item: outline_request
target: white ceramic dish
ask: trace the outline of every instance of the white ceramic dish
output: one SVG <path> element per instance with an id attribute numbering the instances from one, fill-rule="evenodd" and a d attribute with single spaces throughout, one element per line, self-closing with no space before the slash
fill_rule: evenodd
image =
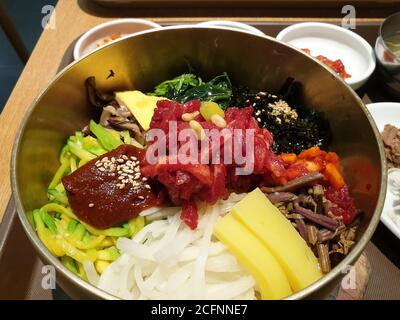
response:
<path id="1" fill-rule="evenodd" d="M 332 60 L 340 59 L 345 66 L 346 71 L 352 76 L 345 80 L 354 90 L 358 89 L 366 82 L 373 72 L 376 65 L 376 61 L 373 49 L 364 39 L 355 33 L 347 29 L 332 24 L 312 22 L 305 22 L 292 25 L 284 29 L 277 35 L 277 39 L 288 43 L 296 47 L 301 49 L 305 48 L 310 49 L 312 56 L 323 55 Z"/>
<path id="2" fill-rule="evenodd" d="M 382 132 L 385 124 L 391 124 L 395 126 L 400 127 L 400 103 L 385 102 L 381 103 L 375 103 L 367 105 L 367 107 L 375 121 L 379 131 Z M 385 203 L 383 211 L 381 216 L 381 220 L 390 231 L 394 234 L 400 239 L 400 208 L 395 209 L 392 207 L 400 205 L 400 197 L 395 195 L 392 191 L 391 183 L 390 183 L 392 172 L 388 178 L 388 185 Z"/>
<path id="3" fill-rule="evenodd" d="M 217 27 L 226 27 L 240 30 L 245 31 L 259 35 L 265 35 L 262 31 L 254 27 L 247 24 L 235 21 L 219 20 L 213 20 L 204 22 L 196 24 L 200 26 L 212 27 L 216 26 Z"/>
<path id="4" fill-rule="evenodd" d="M 158 24 L 149 20 L 139 19 L 133 19 L 122 19 L 114 20 L 100 24 L 83 34 L 76 43 L 74 49 L 73 54 L 74 60 L 77 60 L 83 56 L 91 52 L 97 48 L 97 43 L 105 38 L 114 34 L 128 35 L 149 29 L 158 28 L 162 27 Z"/>

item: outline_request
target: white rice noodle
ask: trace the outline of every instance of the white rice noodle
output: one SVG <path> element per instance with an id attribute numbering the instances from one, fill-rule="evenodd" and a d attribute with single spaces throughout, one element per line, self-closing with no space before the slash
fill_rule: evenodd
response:
<path id="1" fill-rule="evenodd" d="M 205 285 L 206 285 L 205 276 L 205 268 L 209 253 L 209 248 L 211 243 L 211 239 L 214 225 L 218 216 L 219 210 L 219 205 L 209 206 L 209 210 L 206 211 L 205 216 L 210 215 L 207 222 L 204 232 L 204 236 L 201 240 L 201 244 L 198 257 L 197 258 L 194 267 L 193 286 L 193 290 L 194 298 L 200 299 L 205 297 L 206 290 Z"/>
<path id="2" fill-rule="evenodd" d="M 87 260 L 82 262 L 82 264 L 88 279 L 89 283 L 90 283 L 95 286 L 97 286 L 100 278 L 94 266 L 93 262 Z"/>
<path id="3" fill-rule="evenodd" d="M 108 267 L 102 274 L 97 284 L 100 288 L 124 299 L 256 299 L 255 290 L 256 284 L 252 276 L 247 273 L 239 264 L 236 258 L 223 244 L 213 237 L 214 226 L 219 217 L 229 212 L 234 204 L 242 199 L 243 195 L 233 194 L 229 199 L 218 201 L 216 205 L 202 207 L 197 230 L 191 230 L 180 220 L 180 210 L 171 216 L 172 208 L 163 208 L 152 214 L 157 214 L 167 219 L 154 221 L 142 229 L 133 239 L 121 238 L 117 240 L 117 246 L 121 252 L 121 256 Z"/>
<path id="4" fill-rule="evenodd" d="M 155 237 L 159 236 L 157 235 L 164 232 L 168 227 L 168 221 L 162 220 L 158 220 L 160 221 L 155 221 L 150 224 L 147 225 L 138 232 L 133 239 L 138 243 L 145 242 L 143 241 L 148 238 L 145 238 L 151 233 L 152 233 L 154 238 Z"/>
<path id="5" fill-rule="evenodd" d="M 142 216 L 146 217 L 147 220 L 151 221 L 161 219 L 171 215 L 174 215 L 182 209 L 179 207 L 166 207 L 162 208 L 158 207 L 154 207 L 142 211 L 139 215 Z"/>
<path id="6" fill-rule="evenodd" d="M 146 216 L 157 213 L 158 212 L 163 210 L 163 208 L 161 207 L 153 207 L 146 209 L 142 211 L 141 211 L 139 215 L 142 216 Z"/>
<path id="7" fill-rule="evenodd" d="M 220 284 L 214 284 L 208 285 L 207 290 L 207 299 L 232 299 L 245 293 L 251 289 L 255 286 L 255 281 L 252 276 L 245 276 L 237 280 L 226 283 Z"/>
<path id="8" fill-rule="evenodd" d="M 206 264 L 205 268 L 207 271 L 218 272 L 240 272 L 241 268 L 237 262 L 236 258 L 231 254 L 229 253 L 225 253 L 227 254 L 221 254 L 217 256 L 213 257 L 209 256 Z"/>

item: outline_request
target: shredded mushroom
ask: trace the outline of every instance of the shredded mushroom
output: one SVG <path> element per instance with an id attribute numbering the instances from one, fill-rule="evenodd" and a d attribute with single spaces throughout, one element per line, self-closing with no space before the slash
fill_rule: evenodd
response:
<path id="1" fill-rule="evenodd" d="M 136 120 L 126 106 L 119 104 L 113 95 L 101 92 L 96 86 L 95 77 L 89 77 L 86 81 L 88 96 L 90 103 L 95 107 L 102 108 L 100 119 L 100 124 L 106 128 L 111 128 L 119 131 L 126 130 L 129 132 L 131 137 L 136 140 L 137 143 L 144 146 L 146 142 L 144 132 Z M 89 134 L 88 128 L 82 130 L 85 134 Z"/>
<path id="2" fill-rule="evenodd" d="M 297 179 L 296 179 L 284 186 L 273 188 L 262 188 L 268 198 L 292 224 L 310 247 L 318 258 L 321 268 L 324 273 L 328 272 L 347 255 L 355 243 L 356 235 L 359 223 L 359 217 L 350 225 L 344 225 L 341 217 L 335 216 L 330 210 L 335 206 L 324 195 L 325 191 L 324 187 L 318 183 L 321 179 L 321 174 L 311 174 Z"/>

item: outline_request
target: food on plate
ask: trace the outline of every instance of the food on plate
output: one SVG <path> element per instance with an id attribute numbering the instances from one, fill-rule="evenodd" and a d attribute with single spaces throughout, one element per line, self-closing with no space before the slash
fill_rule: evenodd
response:
<path id="1" fill-rule="evenodd" d="M 90 104 L 101 110 L 101 115 L 98 123 L 103 127 L 109 129 L 114 129 L 122 132 L 126 132 L 130 133 L 127 135 L 132 143 L 133 144 L 138 147 L 142 147 L 145 143 L 144 132 L 137 120 L 125 105 L 119 103 L 116 99 L 115 94 L 104 93 L 96 87 L 96 82 L 94 77 L 89 77 L 85 83 Z M 90 133 L 89 127 L 86 127 L 82 130 L 85 135 Z"/>
<path id="2" fill-rule="evenodd" d="M 214 233 L 219 240 L 228 247 L 229 250 L 236 256 L 238 260 L 255 279 L 259 287 L 259 291 L 262 299 L 278 299 L 286 297 L 293 293 L 286 275 L 279 263 L 273 255 L 254 234 L 234 218 L 231 214 L 228 214 L 220 219 L 214 229 Z"/>
<path id="3" fill-rule="evenodd" d="M 243 198 L 243 195 L 231 194 L 227 200 L 218 200 L 213 206 L 205 205 L 196 230 L 190 230 L 180 218 L 181 207 L 160 208 L 158 212 L 147 215 L 146 217 L 157 216 L 148 220 L 147 225 L 131 239 L 121 237 L 117 242 L 117 247 L 122 255 L 104 271 L 101 276 L 94 279 L 98 287 L 119 297 L 127 299 L 256 299 L 259 294 L 256 290 L 257 285 L 254 279 L 243 267 L 238 261 L 237 257 L 224 245 L 213 236 L 213 230 L 218 217 L 229 212 L 232 206 Z M 272 275 L 265 274 L 264 277 L 272 278 Z"/>
<path id="4" fill-rule="evenodd" d="M 69 175 L 62 178 L 62 183 L 68 194 L 68 200 L 72 210 L 77 216 L 81 220 L 96 228 L 103 229 L 108 228 L 128 220 L 133 217 L 137 216 L 143 210 L 158 205 L 157 196 L 152 190 L 146 178 L 141 176 L 140 163 L 144 155 L 143 151 L 129 144 L 122 144 L 115 149 L 104 154 L 99 157 L 92 160 L 77 169 Z"/>
<path id="5" fill-rule="evenodd" d="M 158 101 L 166 99 L 162 97 L 150 96 L 146 95 L 140 91 L 134 90 L 135 91 L 116 92 L 115 95 L 116 99 L 121 106 L 125 106 L 131 113 L 138 122 L 143 130 L 148 130 L 150 126 L 150 122 Z"/>
<path id="6" fill-rule="evenodd" d="M 232 93 L 232 85 L 229 76 L 225 73 L 224 73 L 205 83 L 199 76 L 192 74 L 183 74 L 171 80 L 164 81 L 155 87 L 153 92 L 149 93 L 151 95 L 164 97 L 179 102 L 184 103 L 190 100 L 198 99 L 202 101 L 211 101 L 218 102 L 220 106 L 227 107 L 229 104 Z"/>
<path id="7" fill-rule="evenodd" d="M 243 107 L 252 106 L 253 110 L 253 116 L 257 121 L 260 127 L 265 127 L 272 133 L 274 138 L 273 145 L 273 150 L 278 153 L 299 153 L 304 150 L 314 146 L 318 146 L 322 148 L 327 148 L 331 140 L 331 133 L 328 122 L 321 113 L 306 107 L 300 104 L 302 88 L 301 84 L 290 77 L 284 84 L 278 93 L 269 93 L 264 91 L 252 90 L 239 86 L 233 89 L 232 105 Z"/>
<path id="8" fill-rule="evenodd" d="M 114 40 L 121 38 L 124 35 L 117 33 L 106 37 L 96 43 L 96 47 L 100 47 Z"/>
<path id="9" fill-rule="evenodd" d="M 343 79 L 351 78 L 351 75 L 347 73 L 345 67 L 343 63 L 340 59 L 335 60 L 331 60 L 323 55 L 319 55 L 314 57 L 326 65 L 330 68 Z M 310 49 L 305 48 L 301 50 L 305 52 L 311 55 L 311 53 Z"/>
<path id="10" fill-rule="evenodd" d="M 387 162 L 389 168 L 400 168 L 400 129 L 390 124 L 386 124 L 382 133 L 381 134 L 384 145 Z"/>
<path id="11" fill-rule="evenodd" d="M 397 202 L 399 198 L 400 194 L 400 169 L 398 168 L 390 168 L 388 171 L 388 191 L 395 197 L 393 202 L 393 206 L 389 212 L 388 213 L 388 217 L 393 221 L 395 225 L 400 227 L 400 216 L 398 212 L 400 206 Z"/>
<path id="12" fill-rule="evenodd" d="M 322 275 L 317 259 L 307 244 L 288 220 L 280 212 L 275 206 L 271 204 L 264 194 L 258 188 L 250 193 L 233 207 L 231 213 L 220 219 L 214 231 L 217 237 L 230 248 L 239 251 L 238 257 L 242 257 L 243 264 L 256 279 L 259 274 L 259 269 L 254 270 L 254 265 L 259 266 L 268 265 L 274 269 L 265 273 L 273 276 L 274 280 L 280 283 L 281 292 L 273 291 L 276 295 L 284 294 L 281 298 L 288 294 L 287 288 L 291 288 L 295 292 L 301 290 L 319 279 Z M 261 296 L 270 298 L 271 294 L 267 289 L 262 288 Z M 258 261 L 263 259 L 269 259 L 263 264 Z M 273 288 L 279 287 L 276 283 Z M 262 268 L 266 270 L 267 266 Z M 286 275 L 284 278 L 281 274 Z"/>
<path id="13" fill-rule="evenodd" d="M 287 218 L 272 204 L 259 188 L 251 192 L 242 200 L 233 207 L 232 212 L 232 216 L 239 221 L 253 233 L 267 248 L 277 260 L 284 270 L 288 278 L 290 284 L 294 291 L 298 291 L 306 287 L 319 279 L 322 275 L 318 262 L 312 251 L 304 240 Z"/>
<path id="14" fill-rule="evenodd" d="M 359 213 L 356 209 L 353 201 L 349 194 L 347 186 L 336 189 L 323 182 L 323 176 L 319 173 L 296 178 L 283 187 L 267 188 L 261 188 L 266 193 L 268 198 L 293 225 L 318 258 L 322 272 L 327 273 L 346 255 L 355 243 L 355 238 L 359 222 Z"/>
<path id="15" fill-rule="evenodd" d="M 299 291 L 315 282 L 345 257 L 355 243 L 357 230 L 361 216 L 355 205 L 341 171 L 339 155 L 321 149 L 329 147 L 330 131 L 323 115 L 298 104 L 301 84 L 289 78 L 278 94 L 232 85 L 227 72 L 207 82 L 193 74 L 185 74 L 163 82 L 148 94 L 136 90 L 106 93 L 97 87 L 94 77 L 87 78 L 86 85 L 89 101 L 99 112 L 101 118 L 90 121 L 86 127 L 69 137 L 60 154 L 60 165 L 48 187 L 48 203 L 28 215 L 42 242 L 72 272 L 107 292 L 126 299 L 280 299 Z"/>

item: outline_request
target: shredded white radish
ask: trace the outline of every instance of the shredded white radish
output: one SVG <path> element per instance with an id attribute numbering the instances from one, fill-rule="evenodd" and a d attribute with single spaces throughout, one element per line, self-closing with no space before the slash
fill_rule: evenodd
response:
<path id="1" fill-rule="evenodd" d="M 193 281 L 193 292 L 194 298 L 200 299 L 205 297 L 206 289 L 205 272 L 205 268 L 206 264 L 209 254 L 209 248 L 211 243 L 211 239 L 214 225 L 217 219 L 219 212 L 219 205 L 217 204 L 208 208 L 210 209 L 206 211 L 205 215 L 208 219 L 204 232 L 203 238 L 201 240 L 201 245 L 199 254 L 196 260 L 194 268 Z"/>
<path id="2" fill-rule="evenodd" d="M 96 286 L 98 285 L 100 277 L 99 276 L 94 266 L 93 262 L 87 260 L 82 262 L 83 266 L 83 267 L 87 276 L 89 283 Z"/>
<path id="3" fill-rule="evenodd" d="M 164 208 L 160 207 L 151 207 L 151 208 L 143 210 L 144 211 L 141 211 L 139 215 L 142 216 L 147 216 L 153 214 L 162 210 Z"/>
<path id="4" fill-rule="evenodd" d="M 147 225 L 132 239 L 120 238 L 116 244 L 122 255 L 108 267 L 102 274 L 98 283 L 99 288 L 125 299 L 255 299 L 255 280 L 240 265 L 234 255 L 228 251 L 226 247 L 213 236 L 214 226 L 219 217 L 229 212 L 234 205 L 245 196 L 241 194 L 233 194 L 226 200 L 220 200 L 214 206 L 205 205 L 201 206 L 198 226 L 196 230 L 191 230 L 180 220 L 180 208 L 160 208 L 144 215 L 161 217 L 165 220 L 156 220 Z"/>
<path id="5" fill-rule="evenodd" d="M 164 208 L 161 210 L 157 210 L 157 211 L 150 214 L 147 214 L 146 217 L 147 221 L 152 221 L 161 219 L 165 218 L 169 216 L 176 215 L 182 209 L 179 207 L 167 207 L 169 208 Z M 143 213 L 139 214 L 142 215 L 142 214 Z"/>

